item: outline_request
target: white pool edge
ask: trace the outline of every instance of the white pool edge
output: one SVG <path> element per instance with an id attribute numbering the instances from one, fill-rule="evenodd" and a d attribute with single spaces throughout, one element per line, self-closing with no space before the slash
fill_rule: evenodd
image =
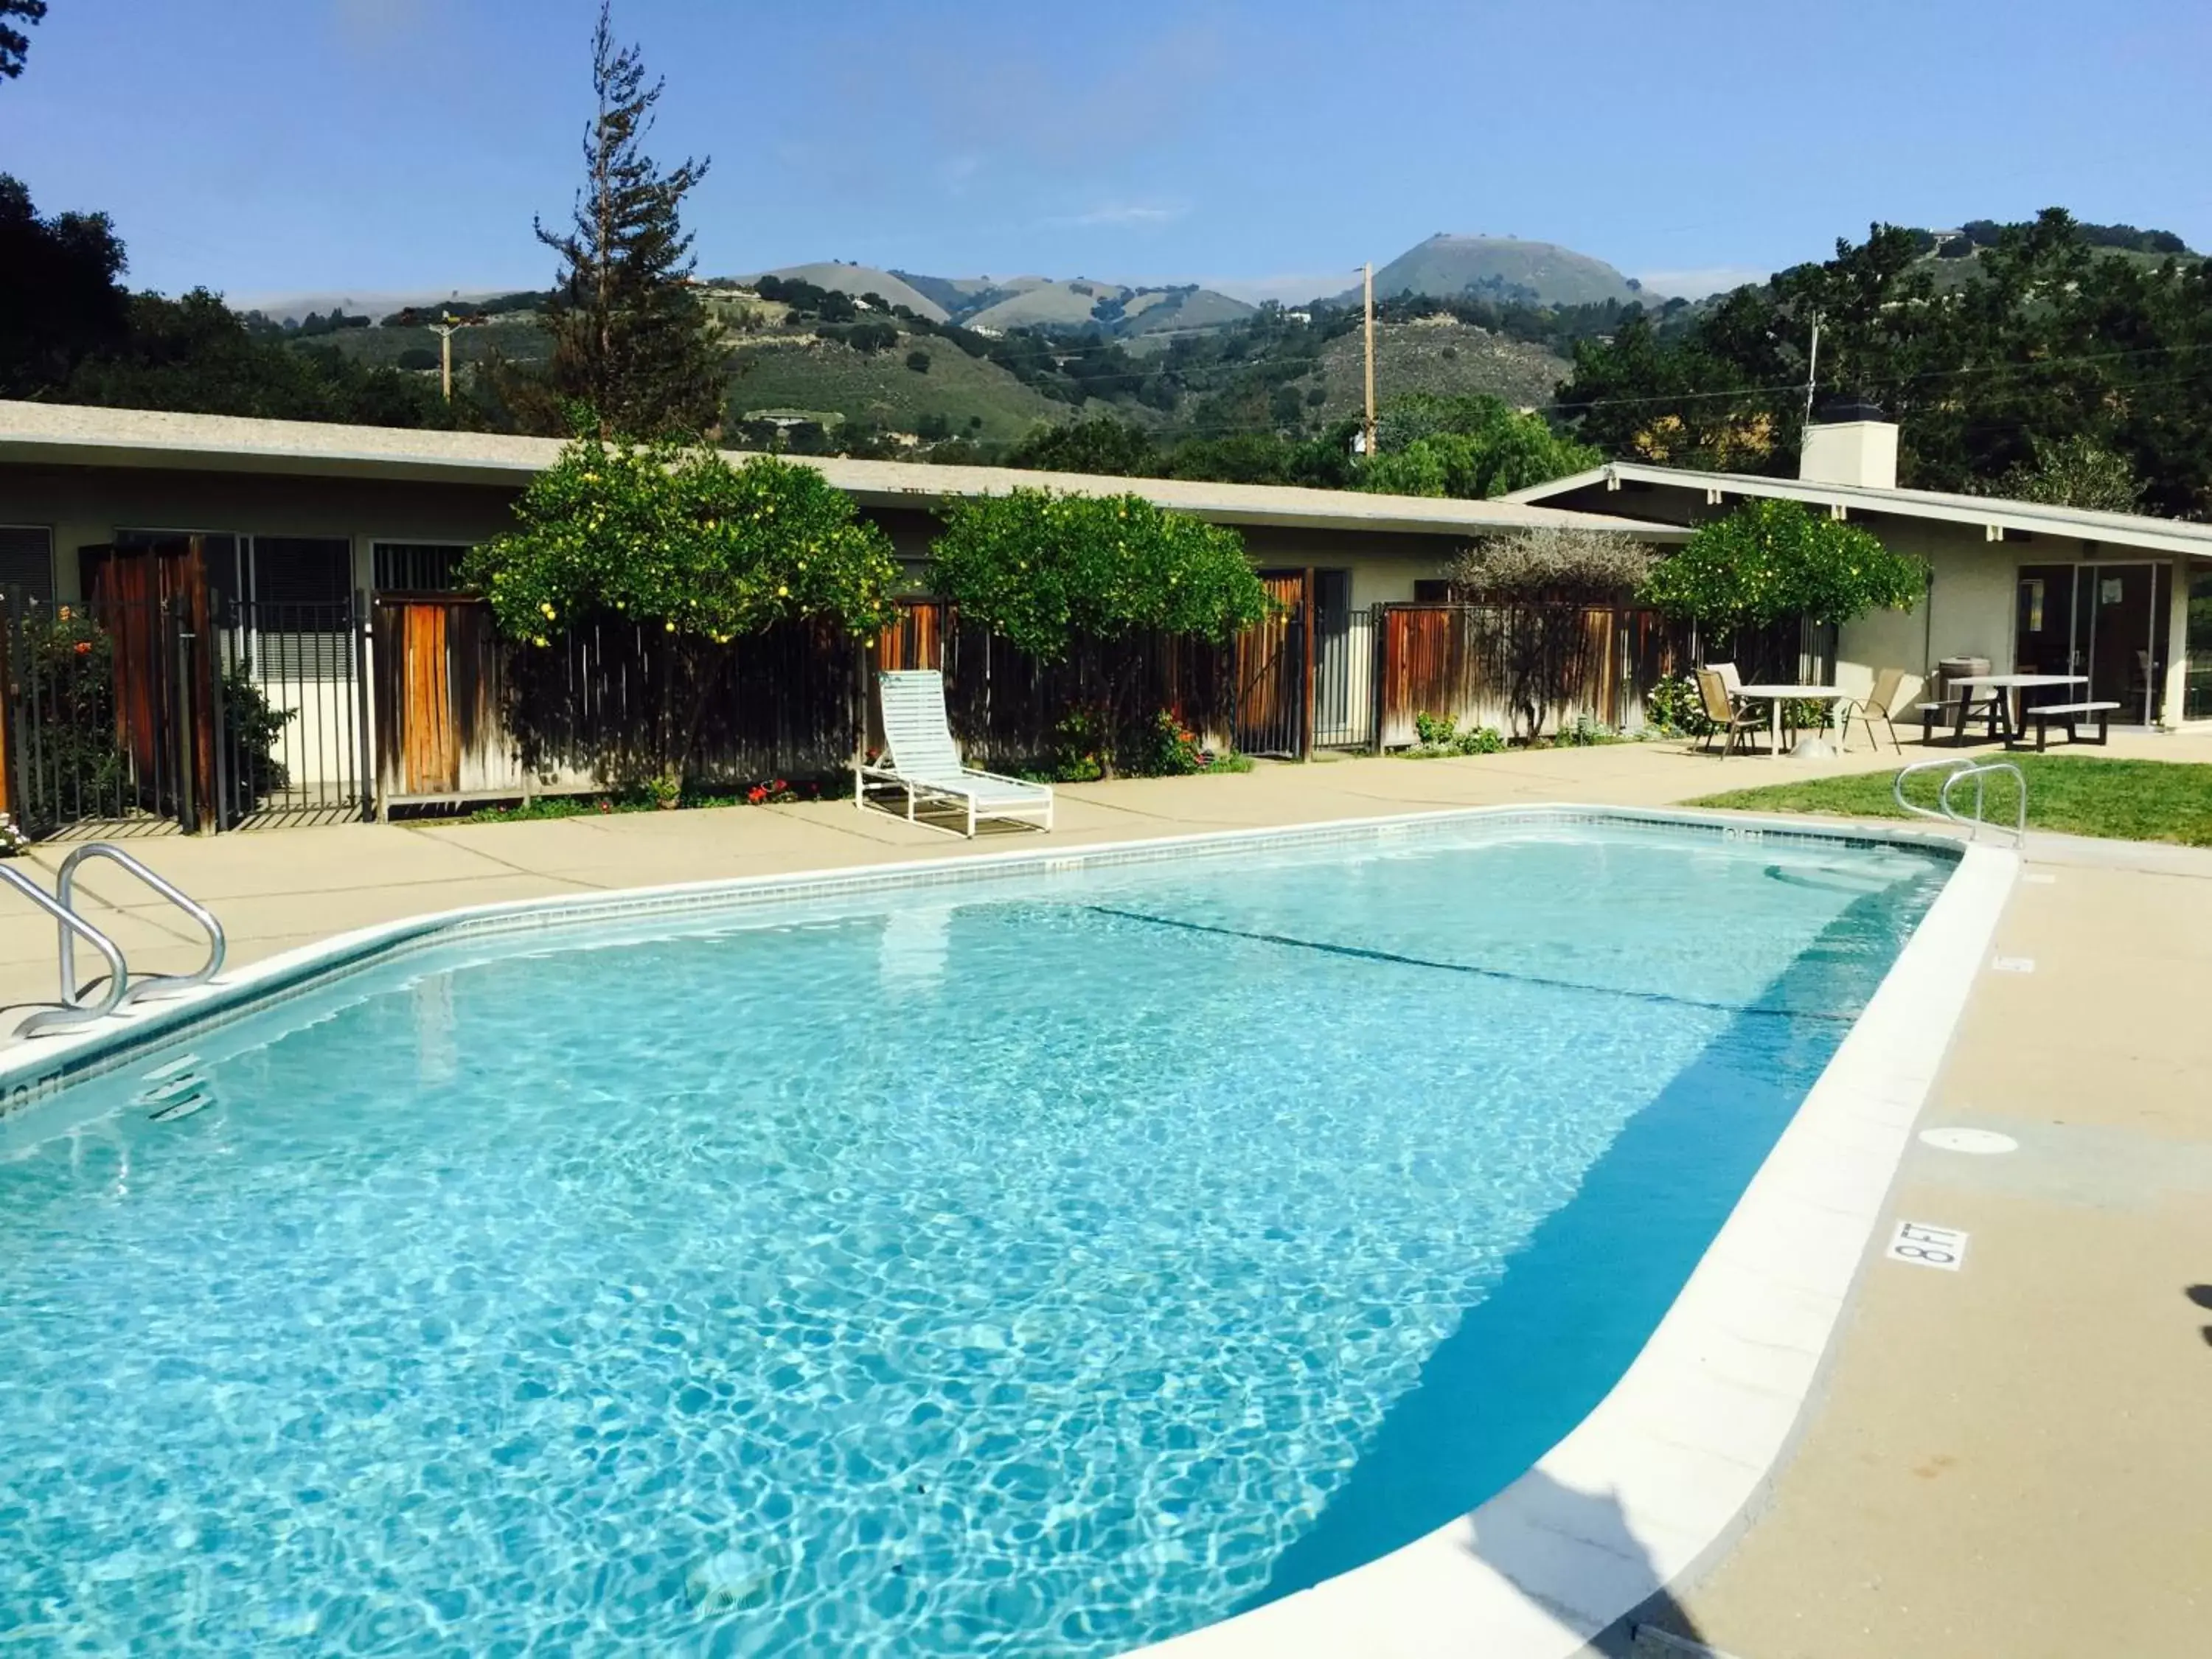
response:
<path id="1" fill-rule="evenodd" d="M 1777 1142 L 1640 1354 L 1601 1403 L 1517 1481 L 1469 1514 L 1381 1559 L 1250 1612 L 1137 1651 L 1162 1659 L 1571 1659 L 1652 1596 L 1722 1553 L 1790 1449 L 1842 1315 L 1884 1218 L 1896 1173 L 1979 973 L 2021 862 L 2013 851 L 1972 846 Z"/>
<path id="2" fill-rule="evenodd" d="M 200 1028 L 227 1024 L 400 951 L 472 932 L 691 910 L 747 899 L 772 902 L 1118 862 L 1264 842 L 1279 844 L 1456 820 L 1570 818 L 1716 828 L 1732 837 L 1909 846 L 1959 857 L 1957 866 L 1637 1358 L 1600 1405 L 1520 1480 L 1469 1515 L 1375 1561 L 1267 1606 L 1139 1650 L 1175 1659 L 1372 1656 L 1376 1659 L 1565 1659 L 1723 1544 L 1788 1448 L 1878 1222 L 1899 1161 L 1979 970 L 2020 863 L 2017 854 L 1910 829 L 1808 823 L 1801 817 L 1528 802 L 1122 842 L 1056 846 L 465 907 L 353 931 L 273 957 L 175 998 L 142 1004 L 76 1034 L 15 1042 L 0 1049 L 0 1121 Z"/>

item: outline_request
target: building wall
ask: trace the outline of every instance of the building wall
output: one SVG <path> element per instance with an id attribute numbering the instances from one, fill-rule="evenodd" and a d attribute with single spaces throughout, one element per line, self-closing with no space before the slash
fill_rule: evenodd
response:
<path id="1" fill-rule="evenodd" d="M 194 531 L 259 535 L 349 538 L 353 545 L 356 586 L 372 586 L 371 544 L 377 541 L 470 544 L 510 527 L 514 486 L 299 477 L 259 474 L 111 468 L 0 466 L 0 524 L 46 526 L 52 531 L 58 600 L 80 599 L 78 550 L 106 544 L 124 529 Z M 1414 580 L 1437 576 L 1462 543 L 1451 537 L 1247 525 L 1239 528 L 1254 563 L 1265 568 L 1349 569 L 1353 607 L 1413 598 Z M 938 523 L 927 511 L 910 508 L 864 509 L 884 526 L 911 580 L 918 588 Z"/>
<path id="2" fill-rule="evenodd" d="M 1870 530 L 1891 547 L 1925 559 L 1932 578 L 1928 600 L 1906 611 L 1875 612 L 1839 629 L 1837 681 L 1846 691 L 1863 696 L 1881 668 L 1893 665 L 1924 677 L 1945 657 L 1984 656 L 1999 672 L 2014 668 L 2019 571 L 2025 566 L 2082 562 L 2155 564 L 2163 567 L 2177 596 L 2187 592 L 2191 569 L 2206 562 L 2106 543 L 2021 534 L 1991 543 L 1981 526 L 1893 514 L 1856 514 L 1852 521 Z M 1668 486 L 1625 479 L 1619 491 L 1595 484 L 1549 501 L 1545 504 L 1680 526 L 1694 526 L 1731 511 L 1743 498 L 1731 495 L 1715 503 L 1697 485 Z M 2182 710 L 2186 668 L 2180 605 L 2172 611 L 2163 708 L 2171 724 Z"/>

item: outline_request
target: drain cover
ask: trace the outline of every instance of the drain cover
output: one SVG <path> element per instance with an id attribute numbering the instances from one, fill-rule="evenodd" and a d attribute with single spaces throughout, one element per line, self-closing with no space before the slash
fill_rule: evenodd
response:
<path id="1" fill-rule="evenodd" d="M 2008 1153 L 2018 1150 L 2018 1143 L 2014 1138 L 1995 1131 L 1963 1127 L 1936 1127 L 1923 1131 L 1917 1138 L 1924 1144 L 1936 1149 L 1977 1155 L 1990 1155 Z"/>

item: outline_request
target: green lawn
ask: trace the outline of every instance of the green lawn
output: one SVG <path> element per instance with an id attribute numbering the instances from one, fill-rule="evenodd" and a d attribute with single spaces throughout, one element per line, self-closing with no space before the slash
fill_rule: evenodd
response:
<path id="1" fill-rule="evenodd" d="M 2030 826 L 2088 836 L 2212 846 L 2212 765 L 2100 758 L 2021 755 L 2009 757 L 2027 779 Z M 1701 807 L 1888 818 L 1904 817 L 1893 799 L 1893 769 L 1857 775 L 1814 779 L 1712 794 L 1686 804 Z M 1988 779 L 1985 815 L 1992 822 L 2010 823 L 2015 808 L 2011 779 L 1999 775 Z M 1922 774 L 1907 787 L 1911 799 L 1932 806 L 1940 787 L 1941 774 Z M 1953 792 L 1954 806 L 1971 801 L 1970 782 Z"/>

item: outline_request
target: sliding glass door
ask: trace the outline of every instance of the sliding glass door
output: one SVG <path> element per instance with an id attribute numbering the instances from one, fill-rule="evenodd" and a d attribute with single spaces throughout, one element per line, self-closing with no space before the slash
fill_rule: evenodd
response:
<path id="1" fill-rule="evenodd" d="M 2123 723 L 2154 724 L 2162 710 L 2171 581 L 2166 566 L 2150 563 L 2081 563 L 2021 567 L 2017 580 L 2014 672 L 2028 673 L 2086 675 L 2088 684 L 2031 694 L 2030 702 L 2098 701 L 2118 703 L 2116 718 Z"/>

